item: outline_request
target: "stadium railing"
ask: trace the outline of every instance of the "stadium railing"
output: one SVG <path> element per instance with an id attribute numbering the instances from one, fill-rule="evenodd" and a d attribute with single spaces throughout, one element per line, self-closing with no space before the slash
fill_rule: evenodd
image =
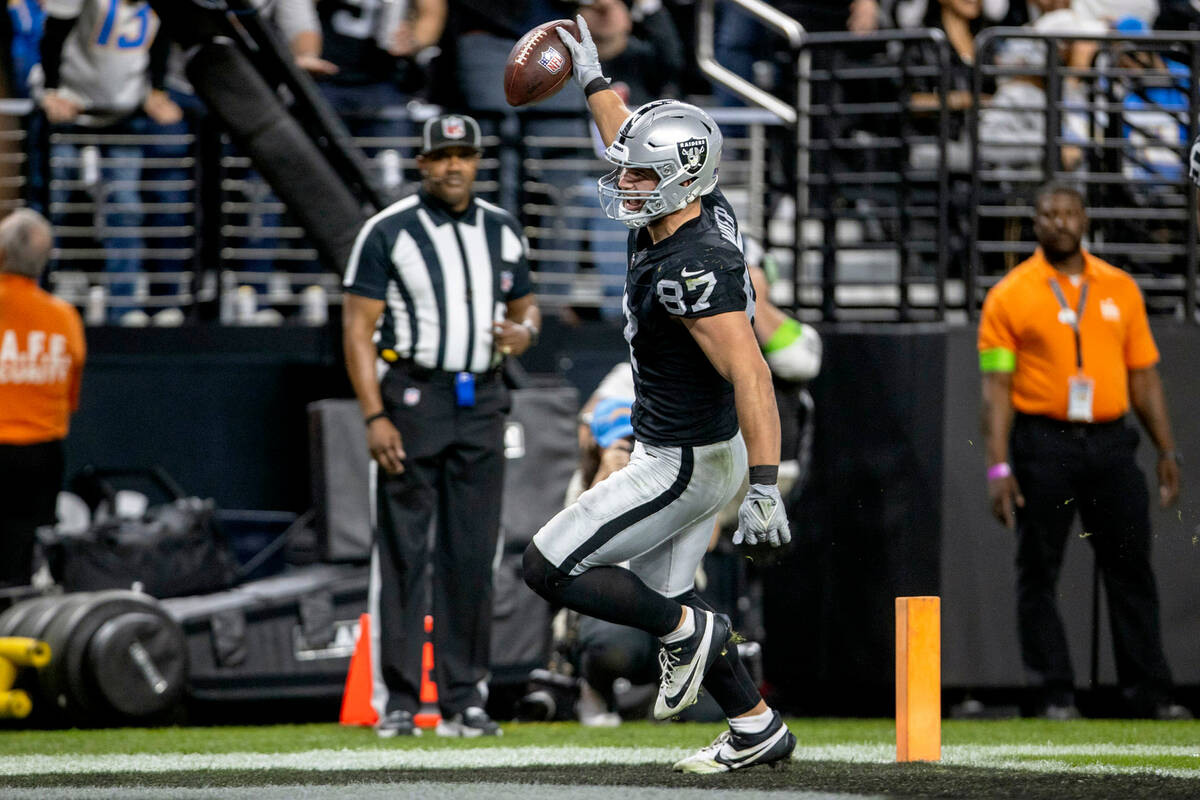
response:
<path id="1" fill-rule="evenodd" d="M 1069 36 L 1038 34 L 1017 27 L 985 29 L 976 39 L 977 54 L 970 125 L 971 159 L 971 267 L 966 274 L 967 312 L 976 315 L 987 289 L 1031 250 L 1032 191 L 1045 181 L 1058 180 L 1079 188 L 1086 196 L 1091 224 L 1087 245 L 1090 251 L 1132 273 L 1145 293 L 1150 312 L 1196 323 L 1197 240 L 1196 189 L 1187 178 L 1188 148 L 1195 134 L 1200 101 L 1195 76 L 1200 75 L 1200 33 L 1186 32 Z M 1010 104 L 1011 112 L 1041 118 L 1042 136 L 1027 141 L 989 141 L 986 110 L 980 111 L 990 83 L 1001 87 L 1014 81 L 1044 87 L 1044 102 L 1027 92 L 1032 102 Z M 1087 68 L 1063 67 L 1060 50 L 1077 42 L 1095 42 L 1096 52 Z"/>
<path id="2" fill-rule="evenodd" d="M 1091 36 L 1100 46 L 1088 69 L 1063 67 L 1057 49 L 1078 37 L 1040 35 L 1024 29 L 987 29 L 978 36 L 976 66 L 965 103 L 952 79 L 948 46 L 940 31 L 885 31 L 866 36 L 813 33 L 794 47 L 796 114 L 788 121 L 765 109 L 711 108 L 728 136 L 720 180 L 747 232 L 759 239 L 780 269 L 771 299 L 807 319 L 953 322 L 974 319 L 987 288 L 1032 249 L 1031 191 L 1049 178 L 1070 181 L 1085 190 L 1093 223 L 1090 250 L 1130 271 L 1142 286 L 1151 312 L 1196 321 L 1196 191 L 1186 179 L 1186 152 L 1197 125 L 1200 33 Z M 17 191 L 56 222 L 58 238 L 49 284 L 95 324 L 119 322 L 129 311 L 181 310 L 171 321 L 216 319 L 231 324 L 322 323 L 340 295 L 336 266 L 324 265 L 286 208 L 217 126 L 204 117 L 192 119 L 184 134 L 47 132 L 26 101 L 0 104 L 0 136 L 21 148 L 0 161 L 0 190 Z M 600 215 L 594 181 L 608 169 L 582 119 L 533 113 L 506 118 L 481 116 L 487 132 L 478 188 L 481 196 L 516 211 L 526 228 L 538 299 L 546 307 L 616 317 L 624 270 L 625 229 Z M 357 139 L 380 186 L 397 198 L 416 184 L 417 125 L 432 108 L 381 109 L 398 134 Z M 990 140 L 993 86 L 1033 76 L 1052 102 L 1006 105 L 1004 111 L 1040 119 L 1023 140 Z M 1022 47 L 1044 54 L 1036 69 L 1011 57 Z"/>
<path id="3" fill-rule="evenodd" d="M 190 117 L 186 133 L 49 131 L 27 101 L 7 101 L 0 109 L 3 120 L 20 122 L 0 132 L 18 146 L 0 179 L 23 194 L 23 202 L 43 210 L 56 226 L 56 243 L 48 280 L 53 291 L 82 309 L 89 324 L 145 324 L 126 315 L 141 311 L 153 322 L 214 319 L 230 324 L 323 323 L 328 305 L 341 303 L 339 274 L 322 263 L 307 237 L 250 162 L 207 117 Z M 477 185 L 478 195 L 516 211 L 526 226 L 536 290 L 542 306 L 618 316 L 627 229 L 602 215 L 597 202 L 596 179 L 608 170 L 581 115 L 521 114 L 513 128 L 502 118 L 479 114 L 487 132 Z M 738 125 L 744 134 L 728 140 L 721 182 L 750 233 L 763 232 L 767 128 L 780 126 L 775 116 L 751 109 L 712 109 L 722 125 Z M 399 135 L 355 138 L 378 184 L 393 200 L 413 190 L 420 179 L 414 158 L 420 144 L 417 124 L 434 109 L 383 109 L 376 118 L 394 123 Z M 179 309 L 179 314 L 158 315 L 166 309 Z"/>
<path id="4" fill-rule="evenodd" d="M 826 320 L 845 319 L 916 321 L 941 319 L 946 315 L 951 203 L 948 149 L 950 144 L 949 51 L 944 34 L 937 30 L 883 31 L 867 35 L 842 33 L 810 34 L 793 50 L 798 82 L 797 123 L 792 130 L 795 158 L 787 159 L 785 175 L 794 177 L 791 193 L 785 180 L 775 184 L 776 192 L 792 195 L 793 223 L 770 241 L 791 250 L 788 265 L 794 289 L 793 298 L 775 298 L 778 303 Z"/>

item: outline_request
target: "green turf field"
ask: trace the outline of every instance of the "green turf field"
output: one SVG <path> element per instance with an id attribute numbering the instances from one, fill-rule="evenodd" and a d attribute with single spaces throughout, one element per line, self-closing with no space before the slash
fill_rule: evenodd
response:
<path id="1" fill-rule="evenodd" d="M 368 729 L 322 725 L 0 732 L 0 796 L 36 797 L 57 787 L 56 797 L 177 796 L 354 797 L 352 786 L 362 787 L 361 797 L 372 796 L 370 786 L 408 797 L 407 788 L 432 797 L 429 785 L 441 786 L 445 796 L 481 796 L 471 785 L 606 786 L 629 800 L 661 796 L 660 788 L 717 788 L 789 793 L 822 792 L 844 797 L 904 797 L 1185 798 L 1200 798 L 1200 722 L 1083 721 L 1058 723 L 1031 720 L 945 721 L 941 764 L 894 764 L 894 730 L 891 720 L 789 720 L 800 743 L 791 763 L 781 769 L 761 768 L 716 777 L 673 774 L 669 764 L 715 737 L 721 725 L 628 723 L 617 729 L 585 729 L 573 723 L 506 723 L 503 738 L 485 740 L 455 740 L 432 737 L 380 740 Z"/>

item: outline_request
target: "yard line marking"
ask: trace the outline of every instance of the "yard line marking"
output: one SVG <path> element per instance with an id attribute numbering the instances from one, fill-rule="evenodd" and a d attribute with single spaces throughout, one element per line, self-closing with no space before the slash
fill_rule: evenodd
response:
<path id="1" fill-rule="evenodd" d="M 304 771 L 348 771 L 394 769 L 423 770 L 577 765 L 670 763 L 692 751 L 685 748 L 561 747 L 515 747 L 507 746 L 459 750 L 407 748 L 401 749 L 320 749 L 287 753 L 234 752 L 230 753 L 101 754 L 0 756 L 0 776 L 65 774 L 130 773 L 157 773 L 217 770 L 282 769 Z M 1185 746 L 1120 745 L 1114 744 L 1080 745 L 1017 744 L 1013 745 L 951 745 L 943 749 L 943 764 L 1032 772 L 1061 772 L 1087 774 L 1143 774 L 1200 779 L 1200 748 Z M 895 749 L 889 743 L 798 746 L 792 758 L 804 762 L 893 763 Z M 1196 768 L 1164 767 L 1096 763 L 1075 765 L 1058 759 L 1081 756 L 1098 758 L 1131 757 L 1196 758 Z"/>

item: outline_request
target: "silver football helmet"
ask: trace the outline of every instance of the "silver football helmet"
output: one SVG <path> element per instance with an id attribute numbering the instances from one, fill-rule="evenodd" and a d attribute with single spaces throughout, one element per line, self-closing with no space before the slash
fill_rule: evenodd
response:
<path id="1" fill-rule="evenodd" d="M 633 229 L 641 228 L 653 220 L 683 208 L 689 203 L 711 192 L 717 185 L 717 171 L 722 149 L 722 134 L 710 115 L 694 105 L 672 100 L 659 100 L 641 106 L 624 123 L 604 156 L 618 168 L 598 181 L 601 204 L 606 215 Z M 659 184 L 650 191 L 627 190 L 618 187 L 621 171 L 627 168 L 653 169 L 659 176 Z M 643 201 L 637 209 L 627 208 L 626 201 Z"/>

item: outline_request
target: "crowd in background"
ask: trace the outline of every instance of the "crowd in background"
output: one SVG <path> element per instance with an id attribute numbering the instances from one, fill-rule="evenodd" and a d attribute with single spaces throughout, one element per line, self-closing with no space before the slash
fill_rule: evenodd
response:
<path id="1" fill-rule="evenodd" d="M 187 145 L 169 136 L 194 130 L 205 111 L 184 76 L 184 54 L 164 36 L 146 0 L 9 0 L 0 35 L 10 92 L 33 98 L 40 113 L 29 117 L 27 203 L 48 211 L 62 245 L 92 241 L 103 255 L 93 267 L 108 274 L 105 290 L 117 299 L 145 292 L 133 274 L 181 275 L 193 253 L 193 232 L 181 210 L 191 191 L 185 170 L 163 167 L 150 182 L 138 181 L 156 158 L 166 164 L 187 154 Z M 696 5 L 690 0 L 509 0 L 252 0 L 355 137 L 411 136 L 411 121 L 430 116 L 434 106 L 480 114 L 489 133 L 502 135 L 513 116 L 498 85 L 508 52 L 521 34 L 546 20 L 583 14 L 595 38 L 606 73 L 631 107 L 656 97 L 688 98 L 707 106 L 741 104 L 729 91 L 710 85 L 695 64 Z M 1037 32 L 1062 36 L 1200 29 L 1200 8 L 1184 0 L 793 0 L 771 4 L 813 32 L 844 32 L 864 36 L 880 30 L 934 28 L 943 31 L 951 52 L 947 102 L 958 113 L 970 104 L 977 35 L 985 26 L 1026 26 Z M 1012 167 L 1041 162 L 1045 134 L 1045 48 L 1042 42 L 1011 40 L 993 60 L 1011 70 L 1007 76 L 985 81 L 979 153 L 987 163 Z M 717 61 L 788 101 L 794 100 L 794 55 L 787 43 L 729 3 L 717 4 Z M 1125 102 L 1153 108 L 1142 123 L 1181 143 L 1187 132 L 1187 66 L 1158 60 L 1153 66 L 1179 72 L 1179 85 L 1133 93 Z M 579 117 L 528 123 L 521 129 L 527 134 L 588 136 L 583 97 L 568 89 L 537 108 Z M 1068 141 L 1057 158 L 1067 170 L 1080 166 L 1090 115 L 1063 114 L 1063 135 Z M 532 177 L 581 195 L 592 191 L 594 174 L 550 165 Z M 599 272 L 622 273 L 620 236 L 592 235 L 590 259 Z M 1127 170 L 1179 174 L 1181 160 L 1168 150 L 1146 148 L 1128 163 Z M 49 142 L 48 132 L 169 135 L 149 146 L 115 139 L 87 145 L 77 136 Z M 1094 41 L 1064 41 L 1055 57 L 1069 67 L 1087 67 L 1098 52 Z M 519 210 L 513 154 L 501 154 L 499 202 L 511 211 Z M 151 318 L 133 303 L 124 301 L 88 321 L 147 324 Z M 278 212 L 264 212 L 247 225 L 246 241 L 262 245 L 281 222 Z M 69 211 L 72 196 L 105 194 L 92 215 Z M 387 158 L 378 160 L 382 183 L 398 186 L 402 169 Z M 791 176 L 789 144 L 782 140 L 774 151 L 780 165 L 772 174 Z M 960 116 L 952 133 L 960 154 L 967 149 Z M 154 322 L 177 324 L 182 316 L 169 306 Z M 548 146 L 531 154 L 552 165 L 558 152 Z M 572 273 L 577 264 L 538 264 L 539 269 Z M 912 103 L 937 103 L 933 92 L 913 92 Z M 593 232 L 605 230 L 606 220 L 586 219 L 581 227 Z M 276 265 L 249 261 L 246 268 L 269 273 Z M 1063 98 L 1079 90 L 1079 79 L 1068 79 Z M 255 202 L 272 199 L 261 179 L 261 190 Z M 155 292 L 174 293 L 169 277 Z"/>

